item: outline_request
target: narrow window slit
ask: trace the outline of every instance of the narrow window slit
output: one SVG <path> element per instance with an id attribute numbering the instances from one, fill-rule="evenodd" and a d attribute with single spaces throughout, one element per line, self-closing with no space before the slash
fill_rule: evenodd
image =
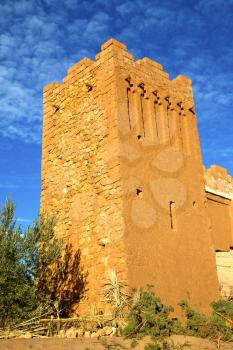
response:
<path id="1" fill-rule="evenodd" d="M 156 111 L 157 113 L 156 104 L 157 106 L 157 101 L 154 101 L 154 113 L 155 121 L 156 131 L 157 139 L 159 137 L 158 130 L 157 114 Z"/>
<path id="2" fill-rule="evenodd" d="M 185 148 L 184 147 L 183 142 L 182 127 L 183 118 L 181 117 L 181 113 L 180 111 L 178 119 L 179 129 L 180 136 L 181 142 L 181 149 Z"/>
<path id="3" fill-rule="evenodd" d="M 127 91 L 127 108 L 128 116 L 130 131 L 131 129 L 131 117 L 130 108 L 131 110 L 130 105 L 130 100 L 129 95 L 130 89 L 128 86 Z"/>
<path id="4" fill-rule="evenodd" d="M 170 129 L 170 115 L 168 111 L 170 110 L 170 106 L 171 104 L 169 100 L 169 97 L 166 97 L 165 99 L 167 103 L 167 119 L 168 135 L 170 144 L 171 144 L 171 140 Z"/>
<path id="5" fill-rule="evenodd" d="M 137 86 L 143 91 L 141 91 L 140 96 L 141 114 L 142 118 L 143 130 L 144 138 L 145 136 L 145 127 L 144 118 L 143 103 L 143 99 L 145 95 L 146 91 L 144 87 L 144 85 L 145 84 L 141 83 Z"/>
<path id="6" fill-rule="evenodd" d="M 155 120 L 156 130 L 157 138 L 159 138 L 159 131 L 158 127 L 157 114 L 157 106 L 159 103 L 159 97 L 157 91 L 153 91 L 153 94 L 155 98 L 154 101 L 154 114 Z"/>
<path id="7" fill-rule="evenodd" d="M 175 203 L 176 202 L 170 201 L 169 204 L 170 221 L 170 228 L 173 229 L 174 229 L 174 221 L 173 214 L 173 210 Z"/>

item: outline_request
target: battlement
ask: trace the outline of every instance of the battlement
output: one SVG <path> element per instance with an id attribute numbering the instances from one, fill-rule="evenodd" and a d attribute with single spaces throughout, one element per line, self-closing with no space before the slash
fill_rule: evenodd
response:
<path id="1" fill-rule="evenodd" d="M 63 80 L 64 83 L 70 83 L 74 82 L 82 77 L 82 75 L 95 69 L 101 64 L 108 61 L 113 62 L 117 65 L 124 65 L 127 63 L 132 64 L 136 70 L 139 70 L 145 73 L 154 74 L 166 79 L 169 80 L 169 74 L 163 70 L 163 66 L 159 63 L 146 57 L 135 61 L 133 55 L 128 52 L 126 45 L 114 39 L 110 39 L 101 46 L 101 51 L 95 56 L 96 62 L 86 57 L 76 63 L 68 69 L 67 75 Z M 170 81 L 171 90 L 175 88 L 176 89 L 189 90 L 192 95 L 191 86 L 191 80 L 183 75 L 180 75 Z M 56 92 L 60 89 L 56 89 L 62 84 L 54 82 L 43 88 L 43 91 L 45 96 L 52 93 L 52 91 Z"/>

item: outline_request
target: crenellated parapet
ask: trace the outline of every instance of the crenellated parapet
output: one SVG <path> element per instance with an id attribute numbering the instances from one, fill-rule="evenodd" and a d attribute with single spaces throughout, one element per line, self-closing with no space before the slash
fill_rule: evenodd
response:
<path id="1" fill-rule="evenodd" d="M 135 61 L 132 55 L 127 51 L 127 47 L 123 44 L 114 39 L 111 39 L 101 46 L 101 51 L 95 56 L 96 62 L 86 57 L 81 60 L 68 69 L 67 75 L 63 80 L 64 83 L 73 83 L 87 73 L 97 69 L 100 64 L 107 63 L 111 65 L 114 61 L 119 67 L 123 67 L 127 69 L 127 65 L 130 65 L 131 71 L 132 79 L 138 77 L 138 73 L 141 73 L 142 79 L 139 83 L 143 83 L 143 80 L 153 80 L 155 77 L 156 81 L 154 88 L 160 87 L 169 90 L 165 93 L 170 96 L 179 94 L 178 102 L 185 102 L 188 100 L 192 100 L 192 84 L 190 79 L 182 75 L 177 76 L 174 80 L 169 80 L 169 74 L 163 70 L 163 66 L 159 63 L 145 57 L 139 60 Z M 55 90 L 60 84 L 56 83 L 52 83 L 44 88 L 44 93 L 47 94 L 53 92 L 58 93 L 59 89 Z"/>

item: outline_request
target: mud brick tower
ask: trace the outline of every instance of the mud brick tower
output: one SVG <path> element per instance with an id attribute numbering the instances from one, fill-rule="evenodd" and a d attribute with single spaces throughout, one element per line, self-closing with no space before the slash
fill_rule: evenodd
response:
<path id="1" fill-rule="evenodd" d="M 83 265 L 88 272 L 88 290 L 85 298 L 79 307 L 79 313 L 89 313 L 91 306 L 103 312 L 107 309 L 103 294 L 103 286 L 107 279 L 110 270 L 116 271 L 119 279 L 126 281 L 130 287 L 143 287 L 149 284 L 155 285 L 156 293 L 162 297 L 165 302 L 175 305 L 182 299 L 187 299 L 199 309 L 206 312 L 210 302 L 218 297 L 218 283 L 214 249 L 207 221 L 205 204 L 206 200 L 202 161 L 192 92 L 191 81 L 183 75 L 171 80 L 160 64 L 147 58 L 135 62 L 122 43 L 112 39 L 102 45 L 101 52 L 96 55 L 96 61 L 85 58 L 69 69 L 63 84 L 53 83 L 44 89 L 44 110 L 41 209 L 54 214 L 58 217 L 57 233 L 76 247 L 81 249 Z"/>

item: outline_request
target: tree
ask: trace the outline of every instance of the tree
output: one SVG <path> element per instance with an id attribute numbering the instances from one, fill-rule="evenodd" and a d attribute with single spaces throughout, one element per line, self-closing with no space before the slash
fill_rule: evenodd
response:
<path id="1" fill-rule="evenodd" d="M 44 309 L 45 304 L 49 308 L 51 313 L 59 310 L 60 314 L 66 316 L 71 312 L 73 305 L 79 301 L 85 289 L 86 276 L 82 271 L 80 264 L 80 251 L 73 252 L 72 245 L 63 246 L 62 240 L 57 238 L 54 232 L 55 222 L 54 218 L 50 218 L 46 215 L 42 215 L 34 221 L 33 225 L 23 232 L 21 228 L 16 222 L 14 217 L 15 211 L 15 206 L 12 201 L 7 200 L 0 210 L 0 326 L 5 326 L 29 318 Z"/>
<path id="2" fill-rule="evenodd" d="M 24 244 L 24 239 L 21 228 L 17 226 L 14 217 L 15 205 L 11 202 L 7 200 L 0 212 L 0 323 L 4 325 L 13 319 L 17 321 L 18 320 L 26 317 L 26 314 L 34 307 L 34 291 L 33 276 L 28 269 L 25 259 Z"/>

